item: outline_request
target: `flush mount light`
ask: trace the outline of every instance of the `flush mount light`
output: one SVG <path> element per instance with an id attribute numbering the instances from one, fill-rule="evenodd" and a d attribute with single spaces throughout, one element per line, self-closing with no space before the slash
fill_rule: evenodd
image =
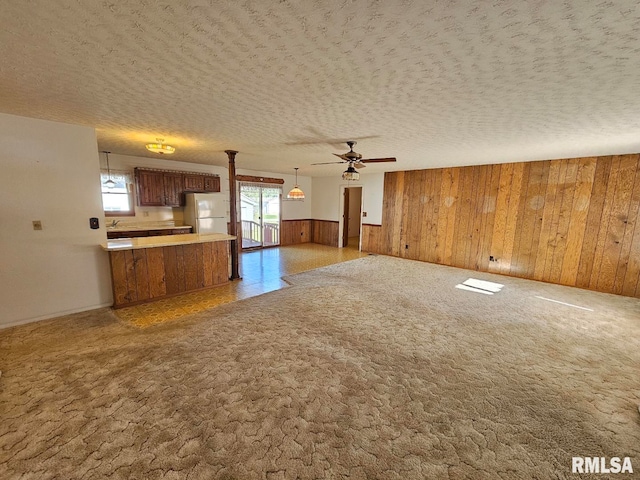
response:
<path id="1" fill-rule="evenodd" d="M 157 143 L 152 143 L 144 145 L 148 150 L 154 153 L 165 154 L 171 154 L 175 152 L 175 148 L 169 145 L 162 143 L 165 140 L 161 138 L 156 138 Z"/>
<path id="2" fill-rule="evenodd" d="M 297 180 L 297 175 L 298 167 L 295 167 L 296 175 L 295 179 L 296 178 L 294 187 L 287 195 L 287 199 L 303 200 L 305 199 L 305 195 L 304 193 L 299 187 Z"/>
<path id="3" fill-rule="evenodd" d="M 351 180 L 356 181 L 354 180 L 359 180 L 359 172 L 357 172 L 353 165 L 350 164 L 347 169 L 342 175 L 342 179 L 350 181 Z"/>

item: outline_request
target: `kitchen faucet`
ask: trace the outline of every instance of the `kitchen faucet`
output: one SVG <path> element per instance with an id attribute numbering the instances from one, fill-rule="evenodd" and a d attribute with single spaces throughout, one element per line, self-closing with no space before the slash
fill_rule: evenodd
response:
<path id="1" fill-rule="evenodd" d="M 110 226 L 112 227 L 116 227 L 118 225 L 119 221 L 114 219 L 113 221 L 112 219 L 112 222 Z"/>

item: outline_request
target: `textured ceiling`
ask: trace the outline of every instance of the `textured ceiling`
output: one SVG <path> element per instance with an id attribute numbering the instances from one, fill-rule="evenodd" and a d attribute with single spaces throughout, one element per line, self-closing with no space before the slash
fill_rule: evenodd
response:
<path id="1" fill-rule="evenodd" d="M 160 137 L 178 149 L 171 159 L 200 163 L 226 165 L 225 149 L 237 149 L 237 167 L 287 173 L 299 166 L 301 175 L 340 175 L 342 165 L 310 167 L 311 163 L 335 160 L 331 153 L 348 150 L 335 142 L 360 138 L 356 150 L 366 157 L 397 156 L 397 164 L 370 165 L 364 172 L 540 159 L 640 151 L 640 9 L 636 1 L 542 1 L 284 0 L 274 1 L 156 0 L 5 0 L 0 3 L 0 112 L 96 127 L 100 149 L 128 155 L 149 156 L 143 145 Z"/>

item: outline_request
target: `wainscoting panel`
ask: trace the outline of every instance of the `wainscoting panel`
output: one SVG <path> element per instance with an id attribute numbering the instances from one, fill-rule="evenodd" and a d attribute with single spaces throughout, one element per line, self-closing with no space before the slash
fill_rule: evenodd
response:
<path id="1" fill-rule="evenodd" d="M 331 246 L 338 247 L 339 221 L 334 221 L 320 220 L 314 219 L 312 222 L 312 241 L 315 243 Z"/>
<path id="2" fill-rule="evenodd" d="M 361 243 L 362 245 L 361 249 L 363 252 L 374 253 L 383 253 L 382 240 L 382 226 L 380 225 L 363 223 L 362 226 Z"/>
<path id="3" fill-rule="evenodd" d="M 311 238 L 312 220 L 308 219 L 301 220 L 281 220 L 281 245 L 284 246 L 311 242 Z"/>
<path id="4" fill-rule="evenodd" d="M 482 271 L 492 272 L 612 293 L 640 297 L 640 163 L 638 154 L 622 155 L 385 173 L 382 226 L 363 224 L 363 250 L 406 258 Z"/>

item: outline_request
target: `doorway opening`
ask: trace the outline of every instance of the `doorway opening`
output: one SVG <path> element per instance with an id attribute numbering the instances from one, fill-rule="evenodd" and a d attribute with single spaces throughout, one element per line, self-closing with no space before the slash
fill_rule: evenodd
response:
<path id="1" fill-rule="evenodd" d="M 341 244 L 342 247 L 350 247 L 359 249 L 360 245 L 362 197 L 362 186 L 357 187 L 345 187 L 343 195 L 342 233 Z"/>
<path id="2" fill-rule="evenodd" d="M 241 247 L 244 250 L 271 247 L 280 245 L 281 202 L 282 198 L 282 186 L 256 184 L 240 182 L 240 208 L 241 236 L 242 240 Z"/>

